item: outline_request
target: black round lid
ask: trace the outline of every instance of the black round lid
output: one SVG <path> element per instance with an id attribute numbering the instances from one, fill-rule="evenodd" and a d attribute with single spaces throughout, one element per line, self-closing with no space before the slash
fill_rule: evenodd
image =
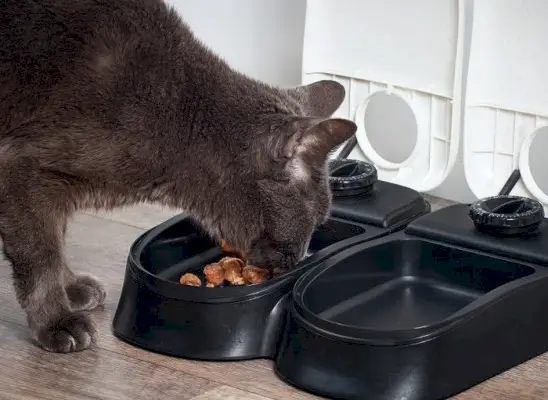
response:
<path id="1" fill-rule="evenodd" d="M 329 183 L 334 196 L 349 196 L 361 194 L 369 192 L 374 184 L 377 180 L 377 169 L 372 165 L 362 161 L 342 159 L 336 159 L 329 162 Z"/>
<path id="2" fill-rule="evenodd" d="M 469 210 L 469 215 L 476 227 L 479 231 L 494 235 L 507 236 L 513 236 L 535 231 L 544 219 L 544 209 L 542 205 L 539 201 L 525 197 L 505 195 L 500 195 L 482 199 L 472 204 Z"/>

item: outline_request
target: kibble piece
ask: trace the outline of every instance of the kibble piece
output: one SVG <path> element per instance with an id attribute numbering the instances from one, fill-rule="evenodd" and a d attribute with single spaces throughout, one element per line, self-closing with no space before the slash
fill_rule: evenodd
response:
<path id="1" fill-rule="evenodd" d="M 221 240 L 221 247 L 222 251 L 228 253 L 228 252 L 232 252 L 233 250 L 229 244 L 228 246 L 228 244 L 225 240 Z"/>
<path id="2" fill-rule="evenodd" d="M 218 263 L 214 263 L 206 266 L 203 271 L 206 277 L 207 281 L 207 287 L 216 287 L 220 286 L 224 283 L 225 279 L 225 273 L 223 267 Z"/>
<path id="3" fill-rule="evenodd" d="M 218 262 L 224 270 L 225 278 L 229 283 L 229 284 L 234 286 L 245 285 L 245 281 L 242 275 L 242 270 L 245 265 L 244 261 L 238 258 L 234 257 L 225 257 Z"/>
<path id="4" fill-rule="evenodd" d="M 270 279 L 271 273 L 269 269 L 248 265 L 243 269 L 242 274 L 245 280 L 249 284 L 257 284 L 262 283 Z"/>
<path id="5" fill-rule="evenodd" d="M 227 280 L 231 286 L 241 286 L 246 285 L 245 279 L 240 275 L 239 276 L 235 275 L 231 275 L 233 276 L 230 276 L 230 281 L 228 278 Z"/>
<path id="6" fill-rule="evenodd" d="M 224 254 L 228 256 L 231 256 L 244 260 L 244 258 L 242 254 L 238 251 L 229 245 L 225 240 L 221 240 L 221 249 Z"/>
<path id="7" fill-rule="evenodd" d="M 180 277 L 180 283 L 187 286 L 191 286 L 198 287 L 202 286 L 202 283 L 199 277 L 194 274 L 190 273 L 186 273 Z"/>

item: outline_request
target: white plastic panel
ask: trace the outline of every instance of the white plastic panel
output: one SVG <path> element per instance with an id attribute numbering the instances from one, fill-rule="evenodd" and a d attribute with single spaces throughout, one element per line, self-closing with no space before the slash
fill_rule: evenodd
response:
<path id="1" fill-rule="evenodd" d="M 545 190 L 548 185 L 548 157 L 530 156 L 544 140 L 536 135 L 548 135 L 548 115 L 548 52 L 546 46 L 548 35 L 548 5 L 545 0 L 483 0 L 475 2 L 464 120 L 464 163 L 466 178 L 474 194 L 479 198 L 497 194 L 514 169 L 520 168 L 522 178 L 511 194 L 537 198 L 548 211 L 548 195 Z"/>
<path id="2" fill-rule="evenodd" d="M 440 185 L 451 170 L 456 158 L 460 132 L 460 110 L 463 45 L 464 8 L 459 0 L 416 0 L 409 2 L 398 0 L 339 0 L 316 0 L 308 1 L 303 56 L 303 83 L 310 83 L 322 79 L 335 79 L 347 88 L 347 99 L 335 115 L 354 120 L 358 126 L 357 138 L 359 147 L 350 156 L 354 158 L 361 158 L 373 163 L 377 168 L 381 179 L 404 185 L 420 191 L 429 191 Z M 398 97 L 414 115 L 413 123 L 400 132 L 395 131 L 398 120 L 404 118 L 388 108 L 372 117 L 367 110 L 381 100 L 379 93 Z M 372 126 L 381 126 L 383 122 L 387 124 L 386 143 L 395 149 L 404 145 L 411 150 L 404 160 L 392 161 L 374 145 Z M 416 137 L 416 142 L 410 147 L 406 136 L 412 132 Z"/>

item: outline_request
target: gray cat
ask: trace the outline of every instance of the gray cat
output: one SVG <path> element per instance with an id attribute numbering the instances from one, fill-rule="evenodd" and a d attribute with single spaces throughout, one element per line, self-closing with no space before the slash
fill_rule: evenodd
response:
<path id="1" fill-rule="evenodd" d="M 68 352 L 85 349 L 95 340 L 95 326 L 86 312 L 104 303 L 105 291 L 94 277 L 74 274 L 66 264 L 63 247 L 67 221 L 75 211 L 87 208 L 111 208 L 147 201 L 180 208 L 202 225 L 212 237 L 225 239 L 256 265 L 289 269 L 303 256 L 313 231 L 327 219 L 331 199 L 325 166 L 330 152 L 354 134 L 357 126 L 348 120 L 329 118 L 345 98 L 344 88 L 335 82 L 324 81 L 292 89 L 275 88 L 238 73 L 198 41 L 177 13 L 160 0 L 1 0 L 0 13 L 0 229 L 6 258 L 12 263 L 15 289 L 35 340 L 47 351 Z"/>

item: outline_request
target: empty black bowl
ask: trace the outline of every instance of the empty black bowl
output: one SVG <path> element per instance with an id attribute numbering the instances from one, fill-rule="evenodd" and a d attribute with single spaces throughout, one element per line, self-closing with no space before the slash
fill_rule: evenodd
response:
<path id="1" fill-rule="evenodd" d="M 295 285 L 286 328 L 276 359 L 276 370 L 282 378 L 296 386 L 323 396 L 344 399 L 384 399 L 431 400 L 447 398 L 499 373 L 548 350 L 548 326 L 544 319 L 548 303 L 548 233 L 544 225 L 534 237 L 498 237 L 476 230 L 472 220 L 467 218 L 468 206 L 460 205 L 440 210 L 417 219 L 404 230 L 372 241 L 357 244 L 327 258 L 304 274 Z"/>

